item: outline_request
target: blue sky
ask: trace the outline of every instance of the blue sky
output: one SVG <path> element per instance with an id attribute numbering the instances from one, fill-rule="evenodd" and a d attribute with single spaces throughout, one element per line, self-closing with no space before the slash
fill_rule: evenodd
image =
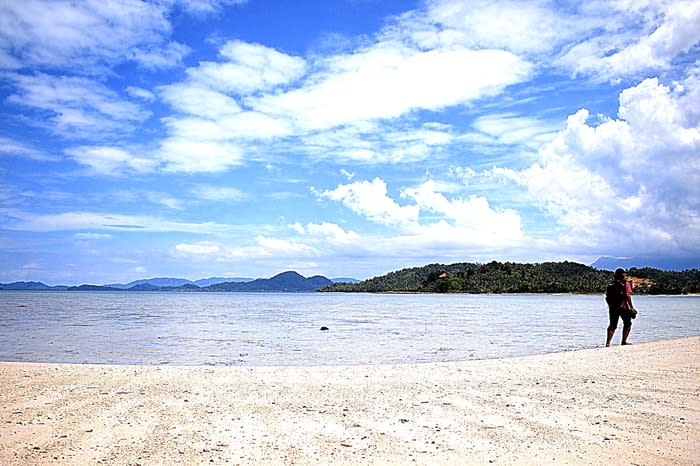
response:
<path id="1" fill-rule="evenodd" d="M 430 263 L 569 260 L 592 264 L 598 256 L 649 257 L 700 265 L 700 2 L 696 1 L 507 1 L 271 0 L 51 1 L 0 2 L 0 282 L 35 279 L 50 284 L 111 283 L 150 277 L 268 277 L 285 270 L 336 277 L 367 278 L 401 268 Z"/>

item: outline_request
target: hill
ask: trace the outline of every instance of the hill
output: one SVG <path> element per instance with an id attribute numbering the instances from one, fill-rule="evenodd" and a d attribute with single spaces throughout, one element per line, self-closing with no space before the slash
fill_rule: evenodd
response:
<path id="1" fill-rule="evenodd" d="M 248 282 L 253 280 L 252 278 L 242 277 L 229 278 L 215 277 L 211 277 L 206 279 L 200 279 L 193 282 L 199 287 L 207 287 L 212 285 L 221 283 L 226 282 Z"/>
<path id="2" fill-rule="evenodd" d="M 30 281 L 28 282 L 24 281 L 15 282 L 4 284 L 0 284 L 0 290 L 6 290 L 29 291 L 60 291 L 65 290 L 69 287 L 65 286 L 50 286 L 40 282 Z"/>
<path id="3" fill-rule="evenodd" d="M 373 292 L 482 293 L 603 293 L 612 276 L 612 272 L 573 262 L 548 262 L 535 264 L 503 263 L 493 261 L 487 264 L 470 263 L 442 264 L 430 264 L 422 267 L 408 268 L 393 272 L 355 284 L 339 283 L 323 288 L 318 291 Z M 678 272 L 671 272 L 648 268 L 640 269 L 631 268 L 628 274 L 636 286 L 635 294 L 680 294 L 700 292 L 700 271 L 695 269 Z"/>
<path id="4" fill-rule="evenodd" d="M 148 279 L 135 280 L 126 284 L 107 284 L 102 286 L 107 288 L 126 289 L 132 289 L 138 287 L 148 286 L 155 287 L 178 287 L 187 284 L 194 284 L 190 280 L 177 278 L 152 278 Z"/>
<path id="5" fill-rule="evenodd" d="M 202 289 L 208 291 L 270 291 L 293 292 L 312 292 L 330 285 L 334 283 L 325 277 L 317 276 L 306 278 L 293 271 L 287 271 L 274 276 L 268 279 L 258 279 L 247 282 L 227 282 L 215 284 Z"/>
<path id="6" fill-rule="evenodd" d="M 134 291 L 181 292 L 216 291 L 239 292 L 313 292 L 334 282 L 325 277 L 317 276 L 306 278 L 296 272 L 288 271 L 279 274 L 268 279 L 254 279 L 245 278 L 223 279 L 214 277 L 193 282 L 189 280 L 173 278 L 156 278 L 133 281 L 127 284 L 95 285 L 86 284 L 78 286 L 49 286 L 39 282 L 17 282 L 6 284 L 0 284 L 0 290 L 43 291 L 109 291 L 130 292 Z"/>

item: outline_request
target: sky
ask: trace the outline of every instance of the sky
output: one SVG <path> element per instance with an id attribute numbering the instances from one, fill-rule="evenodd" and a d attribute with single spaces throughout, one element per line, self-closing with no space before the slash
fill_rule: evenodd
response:
<path id="1" fill-rule="evenodd" d="M 368 278 L 403 268 L 435 263 L 510 261 L 520 262 L 573 261 L 590 264 L 600 257 L 644 257 L 700 268 L 700 1 L 323 0 L 25 0 L 0 2 L 0 282 L 35 280 L 49 284 L 114 283 L 152 277 L 268 277 L 290 269 L 307 276 Z"/>

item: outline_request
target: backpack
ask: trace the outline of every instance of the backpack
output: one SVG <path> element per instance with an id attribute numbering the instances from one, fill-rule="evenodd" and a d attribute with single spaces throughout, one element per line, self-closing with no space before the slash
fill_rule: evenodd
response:
<path id="1" fill-rule="evenodd" d="M 617 309 L 621 308 L 626 296 L 625 282 L 618 282 L 614 281 L 607 285 L 605 296 L 606 303 L 608 304 L 609 309 Z"/>

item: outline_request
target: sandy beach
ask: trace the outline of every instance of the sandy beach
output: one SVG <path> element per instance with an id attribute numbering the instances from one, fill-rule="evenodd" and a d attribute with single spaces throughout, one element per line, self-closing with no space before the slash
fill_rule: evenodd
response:
<path id="1" fill-rule="evenodd" d="M 676 340 L 517 358 L 434 364 L 332 367 L 160 367 L 0 363 L 0 464 L 110 464 L 139 465 L 176 464 L 670 464 L 700 464 L 700 336 Z"/>

